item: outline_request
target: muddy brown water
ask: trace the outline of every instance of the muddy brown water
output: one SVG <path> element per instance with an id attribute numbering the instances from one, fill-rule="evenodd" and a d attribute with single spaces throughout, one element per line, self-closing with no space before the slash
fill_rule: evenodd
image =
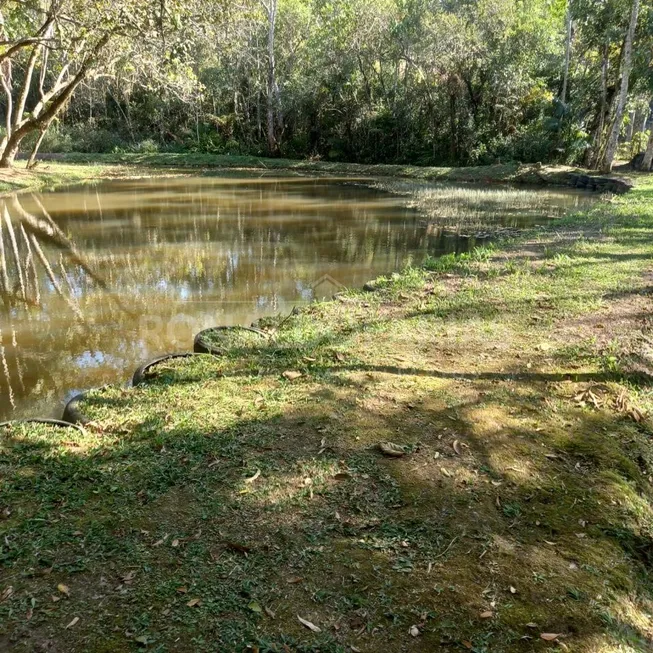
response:
<path id="1" fill-rule="evenodd" d="M 115 180 L 43 194 L 19 196 L 20 207 L 9 198 L 2 226 L 1 272 L 6 286 L 4 308 L 0 313 L 0 419 L 30 416 L 60 416 L 65 401 L 81 390 L 127 380 L 139 363 L 164 352 L 189 350 L 195 332 L 214 325 L 248 324 L 263 316 L 290 312 L 294 306 L 333 295 L 342 287 L 359 287 L 372 278 L 421 262 L 426 256 L 466 250 L 477 242 L 469 233 L 500 226 L 518 228 L 546 222 L 595 200 L 589 195 L 567 190 L 533 190 L 439 184 L 418 184 L 416 196 L 396 195 L 353 179 L 232 175 Z"/>

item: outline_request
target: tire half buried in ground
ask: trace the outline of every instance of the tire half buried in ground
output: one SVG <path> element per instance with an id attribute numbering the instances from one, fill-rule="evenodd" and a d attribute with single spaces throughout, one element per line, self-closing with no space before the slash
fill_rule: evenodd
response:
<path id="1" fill-rule="evenodd" d="M 264 341 L 267 336 L 265 332 L 252 327 L 238 326 L 219 326 L 206 329 L 197 334 L 194 340 L 194 352 L 217 355 L 225 355 L 230 349 L 245 348 L 253 346 L 257 346 Z"/>
<path id="2" fill-rule="evenodd" d="M 205 353 L 199 353 L 188 352 L 184 353 L 177 353 L 160 356 L 140 366 L 135 372 L 132 379 L 132 385 L 137 386 L 142 385 L 155 376 L 153 369 L 158 365 L 167 361 L 206 355 Z"/>
<path id="3" fill-rule="evenodd" d="M 81 432 L 85 432 L 81 425 L 66 421 L 46 418 L 27 418 L 25 419 L 20 419 L 2 422 L 0 424 L 0 429 L 8 429 L 15 425 L 36 424 L 40 424 L 57 428 L 63 428 L 61 429 L 72 428 Z"/>
<path id="4" fill-rule="evenodd" d="M 65 422 L 73 424 L 85 425 L 92 421 L 80 410 L 80 404 L 86 397 L 86 392 L 75 395 L 67 404 L 64 409 L 62 420 Z"/>

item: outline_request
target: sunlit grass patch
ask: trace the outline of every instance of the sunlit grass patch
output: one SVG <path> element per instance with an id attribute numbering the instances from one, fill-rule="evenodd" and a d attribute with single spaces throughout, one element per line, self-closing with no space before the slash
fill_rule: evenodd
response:
<path id="1" fill-rule="evenodd" d="M 650 649 L 653 464 L 650 423 L 651 390 L 644 377 L 631 376 L 624 362 L 624 334 L 610 327 L 617 294 L 637 293 L 637 313 L 647 299 L 640 293 L 652 246 L 644 239 L 653 223 L 626 198 L 609 206 L 616 213 L 608 238 L 567 239 L 539 231 L 533 240 L 541 248 L 520 259 L 518 242 L 459 257 L 379 281 L 373 293 L 344 292 L 338 299 L 261 322 L 266 338 L 216 355 L 169 360 L 156 367 L 143 385 L 133 388 L 113 386 L 90 392 L 81 406 L 91 421 L 84 434 L 69 430 L 54 439 L 45 427 L 19 426 L 10 438 L 0 438 L 0 593 L 13 589 L 0 604 L 0 643 L 29 651 L 35 631 L 67 650 L 284 651 L 421 651 L 453 648 L 509 653 L 554 647 L 588 653 Z M 402 456 L 383 455 L 379 442 L 398 444 Z M 547 644 L 540 633 L 558 633 L 560 644 Z M 637 215 L 637 230 L 628 231 L 630 214 Z M 320 633 L 307 629 L 298 616 L 320 628 Z M 630 321 L 628 329 L 645 329 L 645 323 Z M 607 221 L 605 207 L 593 210 Z"/>

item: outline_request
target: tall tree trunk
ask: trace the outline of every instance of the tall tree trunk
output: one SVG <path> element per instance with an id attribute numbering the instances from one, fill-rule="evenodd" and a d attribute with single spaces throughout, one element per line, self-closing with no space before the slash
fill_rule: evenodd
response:
<path id="1" fill-rule="evenodd" d="M 645 151 L 641 166 L 641 170 L 648 171 L 651 169 L 653 162 L 653 99 L 650 105 L 650 111 L 646 122 L 644 126 L 644 130 L 649 129 L 649 137 L 646 150 Z"/>
<path id="2" fill-rule="evenodd" d="M 650 171 L 652 167 L 653 159 L 653 130 L 652 128 L 648 141 L 646 150 L 642 161 L 641 170 L 646 171 Z"/>
<path id="3" fill-rule="evenodd" d="M 566 104 L 567 99 L 568 83 L 570 63 L 572 42 L 572 23 L 571 6 L 569 1 L 567 9 L 566 22 L 566 36 L 565 59 L 562 89 L 560 97 L 560 100 L 563 105 Z"/>
<path id="4" fill-rule="evenodd" d="M 605 154 L 601 168 L 602 172 L 607 173 L 611 172 L 614 158 L 617 150 L 619 136 L 623 120 L 624 112 L 628 94 L 629 84 L 629 80 L 632 64 L 632 46 L 638 18 L 639 6 L 639 0 L 633 0 L 630 20 L 625 42 L 624 47 L 624 54 L 621 71 L 621 86 L 617 102 L 614 119 L 606 147 Z"/>
<path id="5" fill-rule="evenodd" d="M 602 53 L 601 76 L 601 96 L 597 124 L 592 141 L 592 146 L 588 153 L 586 160 L 587 167 L 598 168 L 600 159 L 600 153 L 602 149 L 606 115 L 608 111 L 608 91 L 609 45 L 607 41 L 603 46 Z"/>
<path id="6" fill-rule="evenodd" d="M 279 154 L 279 147 L 276 135 L 276 125 L 275 116 L 278 105 L 280 94 L 276 78 L 275 39 L 275 34 L 277 7 L 277 0 L 268 0 L 268 4 L 264 4 L 268 18 L 268 40 L 267 44 L 268 58 L 267 95 L 267 130 L 268 148 L 270 155 L 275 156 Z"/>
<path id="7" fill-rule="evenodd" d="M 47 131 L 49 125 L 45 125 L 40 129 L 40 133 L 34 146 L 31 153 L 26 166 L 28 170 L 34 168 L 36 164 L 36 158 L 40 147 Z"/>

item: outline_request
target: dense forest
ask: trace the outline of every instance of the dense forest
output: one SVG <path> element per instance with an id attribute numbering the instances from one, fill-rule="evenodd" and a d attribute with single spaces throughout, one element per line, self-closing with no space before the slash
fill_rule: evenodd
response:
<path id="1" fill-rule="evenodd" d="M 3 137 L 1 165 L 10 166 L 17 154 L 39 148 L 51 152 L 178 151 L 296 157 L 363 162 L 474 165 L 510 160 L 572 163 L 609 170 L 615 158 L 631 158 L 641 152 L 639 166 L 650 167 L 653 144 L 648 138 L 653 122 L 653 7 L 638 0 L 280 0 L 17 0 L 0 1 L 0 52 Z"/>

